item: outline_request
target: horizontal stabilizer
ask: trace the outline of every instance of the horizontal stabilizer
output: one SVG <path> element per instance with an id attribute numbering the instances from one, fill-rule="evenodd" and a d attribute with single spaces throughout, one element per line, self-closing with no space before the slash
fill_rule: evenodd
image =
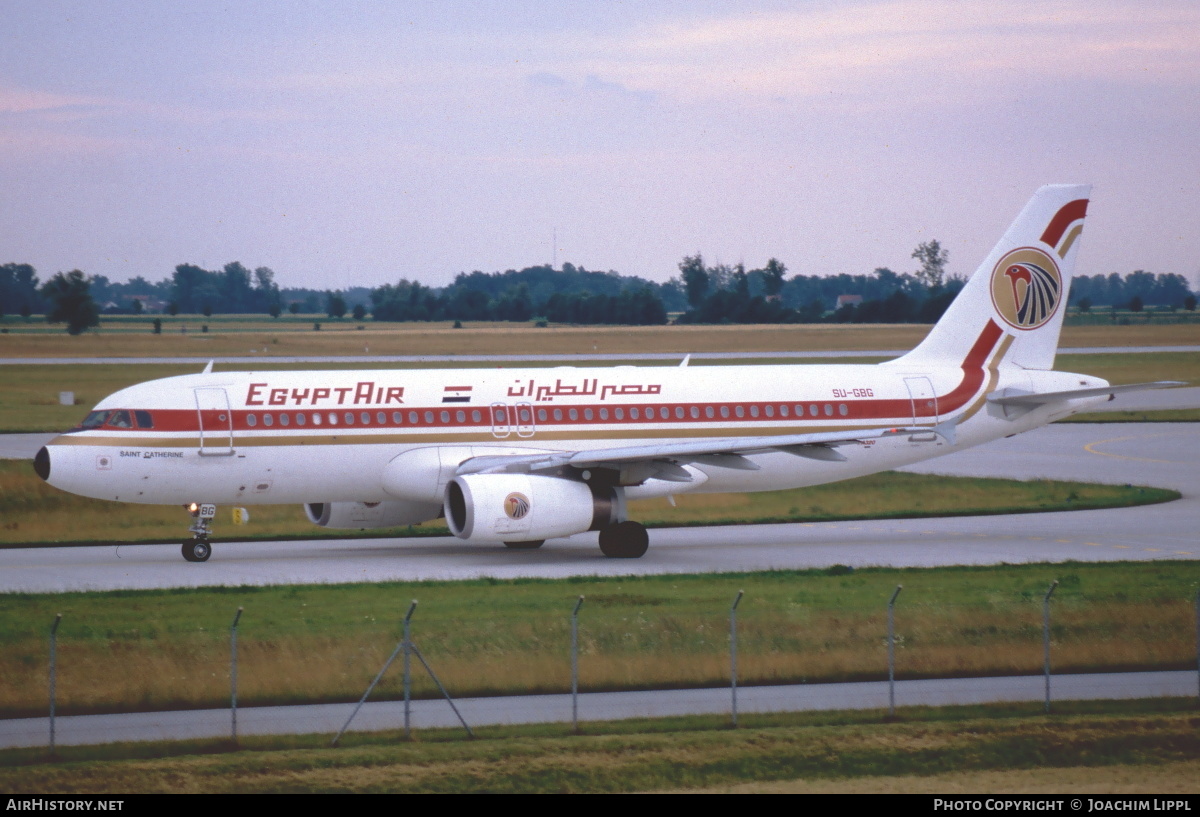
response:
<path id="1" fill-rule="evenodd" d="M 1189 384 L 1181 381 L 1158 381 L 1138 384 L 1088 388 L 1053 392 L 1029 393 L 1008 389 L 987 395 L 988 402 L 1004 407 L 1010 406 L 1032 408 L 1049 403 L 1107 395 L 1112 396 L 1120 393 L 1185 386 Z"/>

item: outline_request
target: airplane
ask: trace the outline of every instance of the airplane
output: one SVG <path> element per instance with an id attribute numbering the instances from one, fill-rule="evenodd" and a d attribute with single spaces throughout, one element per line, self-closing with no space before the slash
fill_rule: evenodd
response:
<path id="1" fill-rule="evenodd" d="M 313 524 L 332 529 L 370 529 L 415 524 L 444 516 L 452 535 L 468 542 L 531 550 L 548 540 L 595 530 L 604 557 L 639 558 L 648 550 L 648 530 L 628 516 L 628 501 L 686 493 L 767 491 L 816 485 L 888 470 L 1041 427 L 1131 390 L 1184 385 L 1173 381 L 1114 387 L 1101 378 L 1052 370 L 1090 191 L 1089 185 L 1051 185 L 1039 189 L 923 341 L 898 359 L 876 364 L 732 366 L 652 367 L 226 372 L 205 371 L 134 385 L 101 400 L 78 427 L 51 440 L 35 457 L 34 469 L 48 484 L 78 495 L 128 503 L 184 505 L 194 518 L 181 552 L 190 563 L 209 559 L 216 505 L 232 505 L 244 518 L 247 505 L 298 503 Z"/>

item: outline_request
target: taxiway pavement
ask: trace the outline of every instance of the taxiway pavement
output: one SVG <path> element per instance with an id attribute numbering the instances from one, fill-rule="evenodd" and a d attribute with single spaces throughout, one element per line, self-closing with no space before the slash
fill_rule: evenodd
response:
<path id="1" fill-rule="evenodd" d="M 910 471 L 1029 479 L 1038 477 L 1174 488 L 1183 499 L 1163 504 L 1123 509 L 950 518 L 652 529 L 650 551 L 639 560 L 607 560 L 600 555 L 594 533 L 553 540 L 536 551 L 511 551 L 501 546 L 470 545 L 454 538 L 321 540 L 259 543 L 215 540 L 212 560 L 199 564 L 184 562 L 177 544 L 8 549 L 0 551 L 0 592 L 50 592 L 146 588 L 538 577 L 559 578 L 580 575 L 629 575 L 818 568 L 834 565 L 916 567 L 962 564 L 1185 559 L 1200 557 L 1200 424 L 1059 424 L 913 466 Z"/>

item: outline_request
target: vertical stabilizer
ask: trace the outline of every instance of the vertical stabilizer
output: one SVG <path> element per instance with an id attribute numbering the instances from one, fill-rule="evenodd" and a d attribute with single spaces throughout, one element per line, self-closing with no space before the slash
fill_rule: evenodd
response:
<path id="1" fill-rule="evenodd" d="M 1028 369 L 1049 370 L 1053 367 L 1091 185 L 1049 185 L 1038 190 L 922 343 L 896 362 L 906 365 L 942 365 L 965 361 L 974 343 L 992 324 L 1010 339 L 1003 361 Z"/>

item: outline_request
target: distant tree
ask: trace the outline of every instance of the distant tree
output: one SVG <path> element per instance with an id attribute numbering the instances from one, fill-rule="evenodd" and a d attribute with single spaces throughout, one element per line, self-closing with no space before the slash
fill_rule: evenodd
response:
<path id="1" fill-rule="evenodd" d="M 916 272 L 915 276 L 922 284 L 931 289 L 936 289 L 941 287 L 944 281 L 946 265 L 948 261 L 948 251 L 944 250 L 936 239 L 919 244 L 911 256 L 920 262 L 922 268 Z"/>
<path id="2" fill-rule="evenodd" d="M 1078 305 L 1079 309 L 1081 313 L 1087 313 L 1091 310 L 1092 302 L 1089 297 L 1084 297 L 1079 300 Z"/>
<path id="3" fill-rule="evenodd" d="M 289 313 L 293 315 L 298 314 L 300 309 L 300 304 L 298 301 L 294 301 L 289 304 L 288 309 Z"/>
<path id="4" fill-rule="evenodd" d="M 270 302 L 268 309 L 268 313 L 273 318 L 279 318 L 282 312 L 282 304 L 277 300 Z"/>
<path id="5" fill-rule="evenodd" d="M 179 301 L 173 300 L 167 304 L 166 309 L 167 313 L 172 316 L 178 315 L 180 308 Z"/>
<path id="6" fill-rule="evenodd" d="M 211 317 L 213 313 L 214 309 L 212 303 L 206 301 L 203 306 L 202 310 L 202 314 L 206 317 Z"/>
<path id="7" fill-rule="evenodd" d="M 784 281 L 784 276 L 787 270 L 786 266 L 774 258 L 768 260 L 766 267 L 762 270 L 763 288 L 766 295 L 770 297 L 779 295 L 783 287 Z"/>
<path id="8" fill-rule="evenodd" d="M 1141 297 L 1137 295 L 1135 295 L 1129 300 L 1128 307 L 1131 312 L 1138 313 L 1142 312 L 1144 307 L 1144 303 Z"/>
<path id="9" fill-rule="evenodd" d="M 327 303 L 326 314 L 331 317 L 339 319 L 345 315 L 347 310 L 346 302 L 340 293 L 330 292 L 327 295 Z"/>
<path id="10" fill-rule="evenodd" d="M 153 334 L 161 334 L 162 328 L 162 320 L 159 318 L 155 318 L 153 322 Z"/>
<path id="11" fill-rule="evenodd" d="M 352 314 L 356 321 L 361 321 L 365 318 L 366 312 L 366 307 L 362 304 L 357 304 L 353 307 Z"/>
<path id="12" fill-rule="evenodd" d="M 68 334 L 79 335 L 88 328 L 99 324 L 99 309 L 91 297 L 88 279 L 80 270 L 73 270 L 68 273 L 58 273 L 42 287 L 41 293 L 52 305 L 47 314 L 47 321 L 53 323 L 66 322 Z"/>
<path id="13" fill-rule="evenodd" d="M 1195 295 L 1189 294 L 1184 300 L 1183 305 L 1185 309 L 1190 312 L 1195 311 L 1197 304 L 1197 299 Z"/>
<path id="14" fill-rule="evenodd" d="M 709 285 L 709 276 L 701 255 L 698 252 L 695 256 L 685 257 L 678 265 L 683 281 L 688 304 L 694 309 L 699 308 L 703 303 L 708 293 Z"/>
<path id="15" fill-rule="evenodd" d="M 132 310 L 135 315 L 139 315 L 143 313 L 144 309 L 143 302 L 139 299 L 135 298 L 132 302 Z"/>

